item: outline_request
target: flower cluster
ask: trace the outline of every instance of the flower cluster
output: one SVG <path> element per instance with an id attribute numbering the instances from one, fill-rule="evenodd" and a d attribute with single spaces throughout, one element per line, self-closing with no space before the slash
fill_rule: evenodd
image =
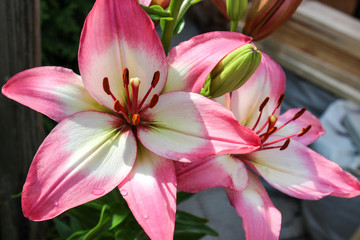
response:
<path id="1" fill-rule="evenodd" d="M 279 116 L 285 85 L 285 76 L 281 67 L 265 54 L 261 54 L 252 44 L 252 39 L 245 35 L 233 32 L 212 32 L 197 36 L 172 48 L 167 57 L 152 21 L 136 0 L 98 0 L 86 19 L 81 35 L 78 58 L 80 75 L 61 67 L 40 67 L 24 71 L 12 77 L 2 89 L 4 95 L 41 113 L 59 123 L 46 138 L 35 155 L 22 192 L 22 204 L 24 215 L 32 220 L 39 221 L 53 218 L 67 210 L 105 195 L 117 187 L 124 198 L 136 219 L 151 239 L 173 239 L 176 207 L 176 191 L 196 192 L 213 187 L 225 187 L 229 200 L 243 220 L 247 239 L 278 239 L 280 230 L 281 218 L 279 211 L 275 208 L 260 181 L 260 176 L 276 188 L 293 197 L 316 200 L 328 195 L 347 198 L 360 195 L 360 184 L 357 179 L 332 162 L 306 147 L 324 133 L 319 120 L 305 109 L 292 109 Z M 215 101 L 201 94 L 208 81 L 212 94 L 220 98 Z M 241 61 L 235 60 L 231 53 L 243 48 L 240 54 Z M 235 84 L 237 72 L 242 73 Z M 232 64 L 240 68 L 227 68 Z"/>

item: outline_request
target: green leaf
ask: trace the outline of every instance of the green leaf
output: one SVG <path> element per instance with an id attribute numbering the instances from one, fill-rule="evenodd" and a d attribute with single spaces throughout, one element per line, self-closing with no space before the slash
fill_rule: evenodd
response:
<path id="1" fill-rule="evenodd" d="M 115 228 L 120 224 L 128 217 L 130 212 L 128 211 L 124 211 L 124 209 L 119 207 L 118 205 L 115 205 L 111 210 L 113 213 L 109 230 L 111 230 Z"/>
<path id="2" fill-rule="evenodd" d="M 207 235 L 203 233 L 186 232 L 175 232 L 174 236 L 174 240 L 185 240 L 183 239 L 190 240 L 198 240 Z"/>
<path id="3" fill-rule="evenodd" d="M 91 229 L 84 237 L 84 240 L 93 239 L 98 236 L 111 230 L 117 227 L 120 223 L 124 221 L 128 215 L 128 211 L 122 211 L 122 209 L 120 205 L 115 203 L 111 205 L 106 204 L 104 205 L 103 206 L 101 213 L 100 218 L 96 226 Z"/>
<path id="4" fill-rule="evenodd" d="M 192 0 L 191 3 L 191 5 L 197 4 L 198 3 L 202 1 L 203 0 Z"/>
<path id="5" fill-rule="evenodd" d="M 175 231 L 180 232 L 187 232 L 202 233 L 206 235 L 217 236 L 218 236 L 218 233 L 206 225 L 208 221 L 207 219 L 201 218 L 186 212 L 181 211 L 177 211 L 175 230 Z"/>
<path id="6" fill-rule="evenodd" d="M 164 10 L 161 6 L 157 5 L 155 5 L 148 7 L 141 5 L 141 6 L 148 14 L 152 14 L 156 15 L 160 17 L 171 17 L 171 15 L 168 11 Z"/>
<path id="7" fill-rule="evenodd" d="M 185 24 L 185 20 L 182 18 L 177 24 L 174 29 L 174 35 L 176 35 L 180 33 L 181 33 L 181 32 L 184 28 Z"/>
<path id="8" fill-rule="evenodd" d="M 19 192 L 19 193 L 12 195 L 11 196 L 12 199 L 20 198 L 22 196 L 22 192 Z"/>
<path id="9" fill-rule="evenodd" d="M 169 12 L 165 10 L 160 6 L 159 5 L 155 5 L 148 7 L 141 5 L 141 7 L 145 10 L 152 20 L 157 21 L 155 20 L 160 20 L 162 19 L 168 21 L 172 21 L 173 19 L 171 16 L 170 12 Z"/>
<path id="10" fill-rule="evenodd" d="M 66 239 L 68 240 L 77 240 L 82 239 L 82 237 L 89 231 L 87 230 L 83 230 L 75 232 L 71 235 L 71 236 Z"/>
<path id="11" fill-rule="evenodd" d="M 56 218 L 52 220 L 54 221 L 55 227 L 57 231 L 61 238 L 65 238 L 71 235 L 73 231 L 72 230 L 65 222 L 57 218 Z"/>
<path id="12" fill-rule="evenodd" d="M 111 217 L 108 213 L 109 208 L 110 210 L 110 206 L 106 204 L 105 204 L 102 209 L 100 217 L 98 224 L 85 235 L 83 239 L 86 240 L 93 239 L 97 236 L 109 229 L 109 222 L 111 219 Z"/>
<path id="13" fill-rule="evenodd" d="M 185 201 L 195 195 L 193 194 L 195 193 L 189 193 L 185 192 L 177 191 L 177 204 L 178 204 Z"/>

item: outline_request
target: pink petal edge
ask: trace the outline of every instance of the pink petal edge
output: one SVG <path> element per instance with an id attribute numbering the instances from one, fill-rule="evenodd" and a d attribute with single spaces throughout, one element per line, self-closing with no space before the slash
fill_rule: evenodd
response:
<path id="1" fill-rule="evenodd" d="M 43 114 L 58 122 L 71 115 L 77 112 L 91 110 L 108 111 L 93 99 L 86 90 L 79 75 L 75 74 L 72 70 L 60 67 L 37 67 L 20 72 L 11 78 L 2 88 L 2 93 L 9 98 L 14 100 Z"/>
<path id="2" fill-rule="evenodd" d="M 153 240 L 169 240 L 173 239 L 175 222 L 176 204 L 176 179 L 173 161 L 163 158 L 149 151 L 143 147 L 140 147 L 138 152 L 138 156 L 134 168 L 125 180 L 118 186 L 122 195 L 127 202 L 133 214 L 148 236 Z"/>
<path id="3" fill-rule="evenodd" d="M 229 155 L 219 155 L 215 156 L 212 156 L 196 163 L 187 163 L 175 162 L 178 185 L 178 190 L 186 192 L 199 192 L 206 189 L 217 187 L 224 187 L 238 191 L 244 190 L 247 186 L 248 180 L 247 169 L 243 162 Z"/>
<path id="4" fill-rule="evenodd" d="M 40 147 L 31 165 L 22 193 L 22 205 L 24 216 L 36 222 L 53 218 L 67 210 L 105 195 L 116 187 L 129 173 L 136 158 L 136 140 L 131 131 L 125 129 L 120 133 L 116 128 L 117 118 L 109 114 L 93 111 L 87 111 L 72 115 L 59 123 L 46 138 Z"/>
<path id="5" fill-rule="evenodd" d="M 305 111 L 304 114 L 294 121 L 292 121 L 282 129 L 276 132 L 276 135 L 283 136 L 288 136 L 292 134 L 299 133 L 308 126 L 311 126 L 310 130 L 303 135 L 299 137 L 290 138 L 291 140 L 295 140 L 305 145 L 309 145 L 325 134 L 325 130 L 322 127 L 320 120 L 308 111 Z M 279 116 L 277 125 L 280 126 L 293 118 L 297 112 L 301 110 L 298 108 L 294 108 L 290 109 L 283 114 Z"/>
<path id="6" fill-rule="evenodd" d="M 327 159 L 299 142 L 293 141 L 285 150 L 281 151 L 277 149 L 257 151 L 246 155 L 246 163 L 255 171 L 274 187 L 283 192 L 293 197 L 309 200 L 317 200 L 329 195 L 347 198 L 355 197 L 360 195 L 360 183 L 354 176 L 344 171 L 335 163 Z"/>
<path id="7" fill-rule="evenodd" d="M 167 59 L 169 65 L 168 80 L 164 90 L 164 92 L 175 91 L 189 91 L 199 93 L 204 83 L 206 78 L 221 59 L 234 50 L 246 44 L 251 42 L 251 38 L 240 33 L 228 32 L 210 32 L 194 37 L 187 41 L 181 43 L 177 46 L 171 49 Z"/>
<path id="8" fill-rule="evenodd" d="M 226 190 L 227 195 L 231 204 L 242 218 L 245 232 L 246 240 L 260 239 L 263 240 L 277 240 L 279 239 L 281 224 L 281 213 L 276 209 L 259 179 L 253 173 L 248 171 L 249 179 L 248 187 L 242 191 L 234 191 L 227 189 Z"/>

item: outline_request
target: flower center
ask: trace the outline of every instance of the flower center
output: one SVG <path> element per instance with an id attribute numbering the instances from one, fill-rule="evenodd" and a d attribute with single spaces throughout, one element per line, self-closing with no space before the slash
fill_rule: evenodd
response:
<path id="1" fill-rule="evenodd" d="M 125 106 L 122 106 L 120 102 L 114 95 L 110 89 L 109 80 L 106 76 L 103 80 L 103 88 L 104 92 L 111 96 L 114 102 L 114 110 L 122 116 L 130 125 L 137 126 L 141 123 L 141 116 L 147 109 L 152 108 L 156 105 L 159 99 L 159 95 L 157 93 L 153 94 L 153 95 L 149 103 L 145 106 L 143 106 L 151 91 L 155 88 L 159 81 L 160 75 L 159 70 L 154 73 L 151 85 L 146 93 L 142 99 L 139 99 L 138 93 L 141 80 L 137 77 L 129 79 L 129 71 L 126 67 L 123 71 L 123 85 L 126 91 L 126 101 Z M 130 96 L 129 85 L 131 86 L 132 93 Z"/>
<path id="2" fill-rule="evenodd" d="M 290 139 L 297 136 L 298 137 L 302 136 L 310 130 L 312 126 L 310 125 L 304 128 L 300 131 L 295 133 L 288 136 L 282 137 L 275 140 L 269 142 L 268 140 L 270 136 L 276 133 L 290 123 L 294 121 L 303 115 L 307 108 L 303 108 L 296 113 L 294 115 L 292 118 L 283 124 L 276 126 L 278 118 L 275 114 L 276 110 L 280 107 L 282 102 L 284 98 L 284 93 L 279 98 L 276 106 L 272 113 L 268 118 L 264 125 L 257 130 L 256 133 L 259 136 L 262 143 L 262 147 L 261 150 L 271 149 L 275 149 L 284 150 L 288 147 L 290 143 Z M 252 129 L 254 132 L 259 123 L 264 109 L 267 104 L 269 100 L 269 97 L 266 97 L 262 103 L 259 108 L 259 114 L 257 120 Z M 282 143 L 281 145 L 277 145 L 278 143 Z M 267 127 L 267 129 L 264 133 L 264 131 Z"/>

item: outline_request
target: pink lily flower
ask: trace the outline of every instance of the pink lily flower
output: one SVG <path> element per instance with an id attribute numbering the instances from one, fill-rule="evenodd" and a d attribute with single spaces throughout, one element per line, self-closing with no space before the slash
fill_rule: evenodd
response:
<path id="1" fill-rule="evenodd" d="M 182 87 L 187 88 L 186 83 L 194 81 L 204 82 L 206 77 L 218 62 L 229 52 L 252 40 L 239 34 L 209 33 L 195 38 L 177 48 L 177 57 L 166 58 L 162 45 L 151 20 L 138 4 L 137 0 L 98 0 L 86 19 L 81 36 L 78 59 L 81 77 L 68 69 L 57 67 L 42 67 L 26 70 L 12 77 L 2 89 L 4 95 L 48 116 L 59 123 L 46 138 L 40 147 L 31 165 L 22 193 L 22 204 L 24 215 L 32 220 L 39 221 L 53 218 L 69 209 L 100 197 L 117 187 L 127 202 L 136 219 L 151 239 L 173 239 L 176 205 L 176 177 L 173 161 L 184 159 L 195 161 L 214 154 L 247 153 L 257 149 L 260 145 L 259 138 L 250 130 L 239 125 L 231 111 L 196 93 L 180 91 L 171 91 L 167 84 L 167 79 L 172 78 L 169 82 L 178 84 L 178 79 L 184 79 Z M 221 47 L 220 42 L 225 42 L 226 46 Z M 168 87 L 168 91 L 162 94 L 164 88 Z M 198 52 L 191 49 L 196 45 Z"/>
<path id="2" fill-rule="evenodd" d="M 281 223 L 281 214 L 272 203 L 258 176 L 263 178 L 274 187 L 290 196 L 302 199 L 316 200 L 328 195 L 337 197 L 350 198 L 360 195 L 360 183 L 355 177 L 344 171 L 336 164 L 323 157 L 306 146 L 325 133 L 319 120 L 305 109 L 291 109 L 279 116 L 281 103 L 284 97 L 283 93 L 285 89 L 285 75 L 281 67 L 263 52 L 262 62 L 252 77 L 239 89 L 232 93 L 230 107 L 240 124 L 251 128 L 261 139 L 262 147 L 252 153 L 211 156 L 202 162 L 190 163 L 177 163 L 178 190 L 189 192 L 195 192 L 214 187 L 225 187 L 229 200 L 243 220 L 243 224 L 246 234 L 246 239 L 279 239 Z"/>

